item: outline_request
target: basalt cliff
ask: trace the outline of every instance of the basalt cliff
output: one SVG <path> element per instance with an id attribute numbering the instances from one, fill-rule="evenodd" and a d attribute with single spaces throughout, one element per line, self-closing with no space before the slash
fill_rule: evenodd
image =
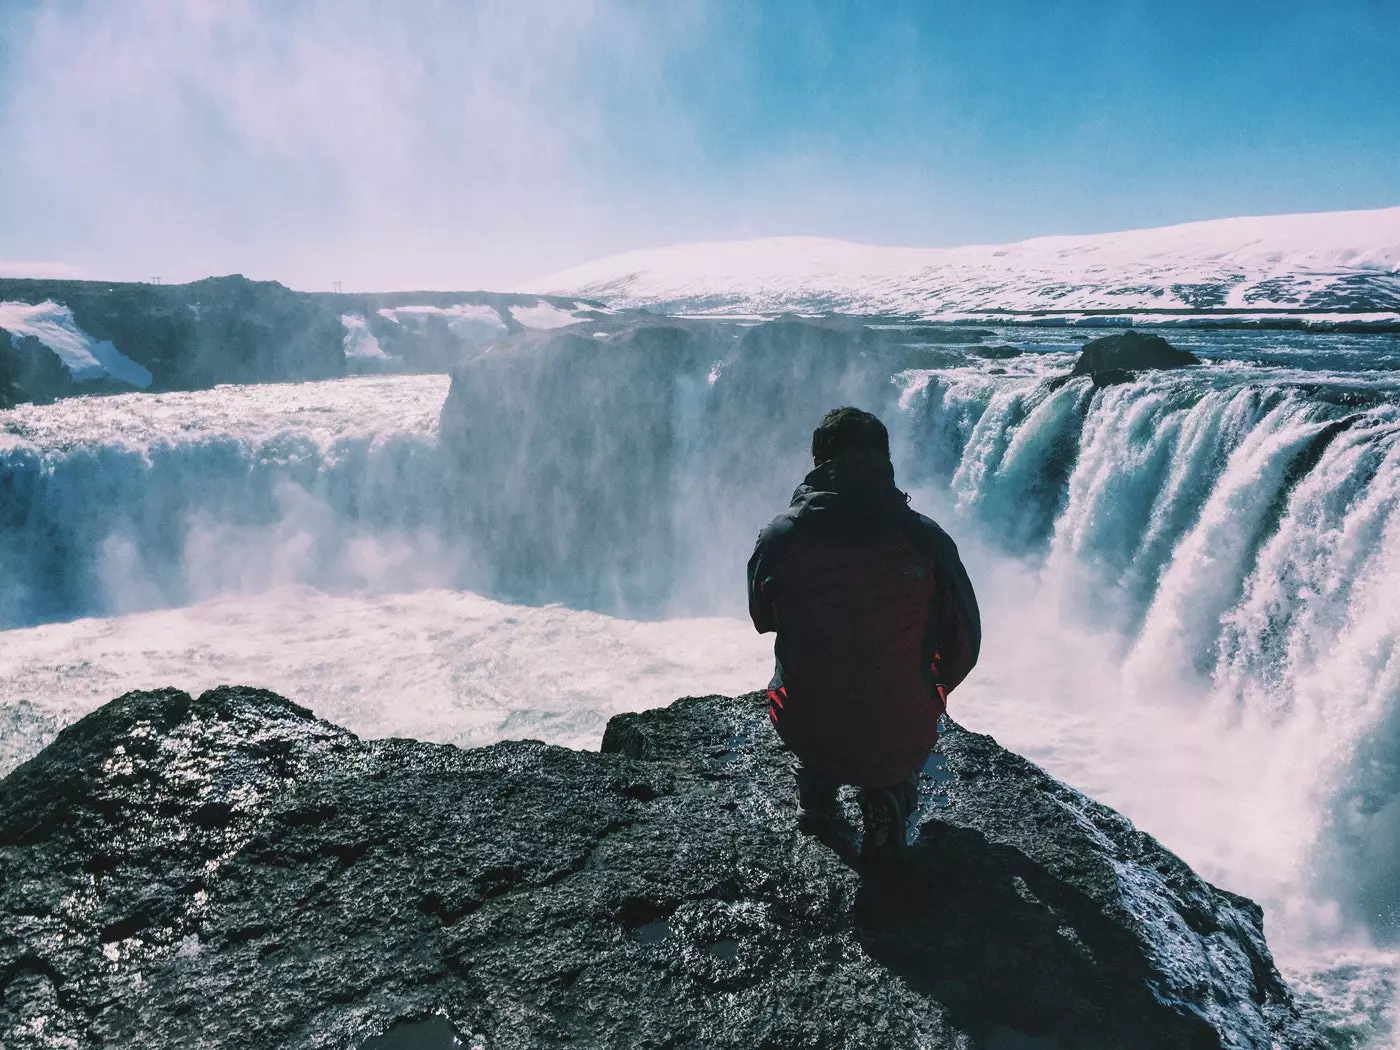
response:
<path id="1" fill-rule="evenodd" d="M 6 1047 L 396 1047 L 463 1044 L 476 1047 L 1105 1048 L 1321 1047 L 1269 958 L 1257 905 L 1209 884 L 1127 820 L 983 737 L 950 724 L 926 769 L 910 861 L 895 870 L 863 870 L 855 859 L 858 820 L 824 841 L 797 832 L 787 756 L 767 724 L 759 696 L 694 698 L 611 721 L 600 752 L 577 752 L 526 740 L 472 750 L 400 740 L 364 741 L 268 691 L 224 687 L 195 698 L 175 690 L 127 694 L 63 731 L 48 748 L 0 783 L 0 1045 Z"/>
<path id="2" fill-rule="evenodd" d="M 316 293 L 294 291 L 274 281 L 252 281 L 238 274 L 173 285 L 142 283 L 0 278 L 0 407 L 88 394 L 204 389 L 220 384 L 322 380 L 364 372 L 445 371 L 496 338 L 538 327 L 548 328 L 598 316 L 597 304 L 532 295 L 484 292 Z"/>

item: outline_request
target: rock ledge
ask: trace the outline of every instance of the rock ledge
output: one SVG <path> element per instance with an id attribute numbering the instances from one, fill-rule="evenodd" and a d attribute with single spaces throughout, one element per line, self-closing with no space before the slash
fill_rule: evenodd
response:
<path id="1" fill-rule="evenodd" d="M 174 690 L 127 694 L 79 722 L 0 784 L 0 1040 L 4 1047 L 355 1047 L 402 1022 L 441 1015 L 469 1045 L 497 1048 L 596 1047 L 1320 1048 L 1269 958 L 1255 904 L 1211 886 L 1130 823 L 983 737 L 951 725 L 927 770 L 917 843 L 900 871 L 860 871 L 852 828 L 823 843 L 796 833 L 788 762 L 766 722 L 759 696 L 693 698 L 610 722 L 601 754 L 523 741 L 468 751 L 404 740 L 364 741 L 267 691 L 225 687 L 194 698 Z"/>

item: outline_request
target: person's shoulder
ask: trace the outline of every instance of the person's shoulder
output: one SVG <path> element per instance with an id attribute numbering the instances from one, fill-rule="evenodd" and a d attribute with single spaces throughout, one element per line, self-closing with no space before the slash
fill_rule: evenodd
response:
<path id="1" fill-rule="evenodd" d="M 934 519 L 910 507 L 909 512 L 909 530 L 915 541 L 933 553 L 944 557 L 957 555 L 957 546 L 951 536 Z"/>
<path id="2" fill-rule="evenodd" d="M 758 546 L 767 546 L 781 541 L 792 534 L 796 527 L 796 520 L 790 508 L 774 518 L 760 531 L 757 542 Z"/>

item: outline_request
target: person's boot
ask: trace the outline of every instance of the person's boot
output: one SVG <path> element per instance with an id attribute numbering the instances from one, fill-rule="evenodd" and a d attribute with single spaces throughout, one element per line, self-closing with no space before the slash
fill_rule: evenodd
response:
<path id="1" fill-rule="evenodd" d="M 842 814 L 838 795 L 839 785 L 826 777 L 809 769 L 798 766 L 795 770 L 798 798 L 797 824 L 801 830 L 811 833 L 824 831 Z"/>
<path id="2" fill-rule="evenodd" d="M 917 799 L 916 788 L 907 780 L 884 788 L 868 788 L 860 790 L 859 801 L 864 824 L 861 851 L 861 861 L 880 863 L 900 860 L 905 854 L 907 821 Z"/>

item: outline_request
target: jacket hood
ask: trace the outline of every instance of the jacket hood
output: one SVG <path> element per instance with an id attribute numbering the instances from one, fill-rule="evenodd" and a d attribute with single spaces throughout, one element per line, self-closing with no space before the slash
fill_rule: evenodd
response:
<path id="1" fill-rule="evenodd" d="M 790 512 L 794 519 L 821 531 L 853 538 L 878 536 L 894 525 L 908 510 L 909 497 L 895 486 L 893 468 L 888 458 L 877 452 L 853 449 L 815 467 L 793 493 Z"/>

